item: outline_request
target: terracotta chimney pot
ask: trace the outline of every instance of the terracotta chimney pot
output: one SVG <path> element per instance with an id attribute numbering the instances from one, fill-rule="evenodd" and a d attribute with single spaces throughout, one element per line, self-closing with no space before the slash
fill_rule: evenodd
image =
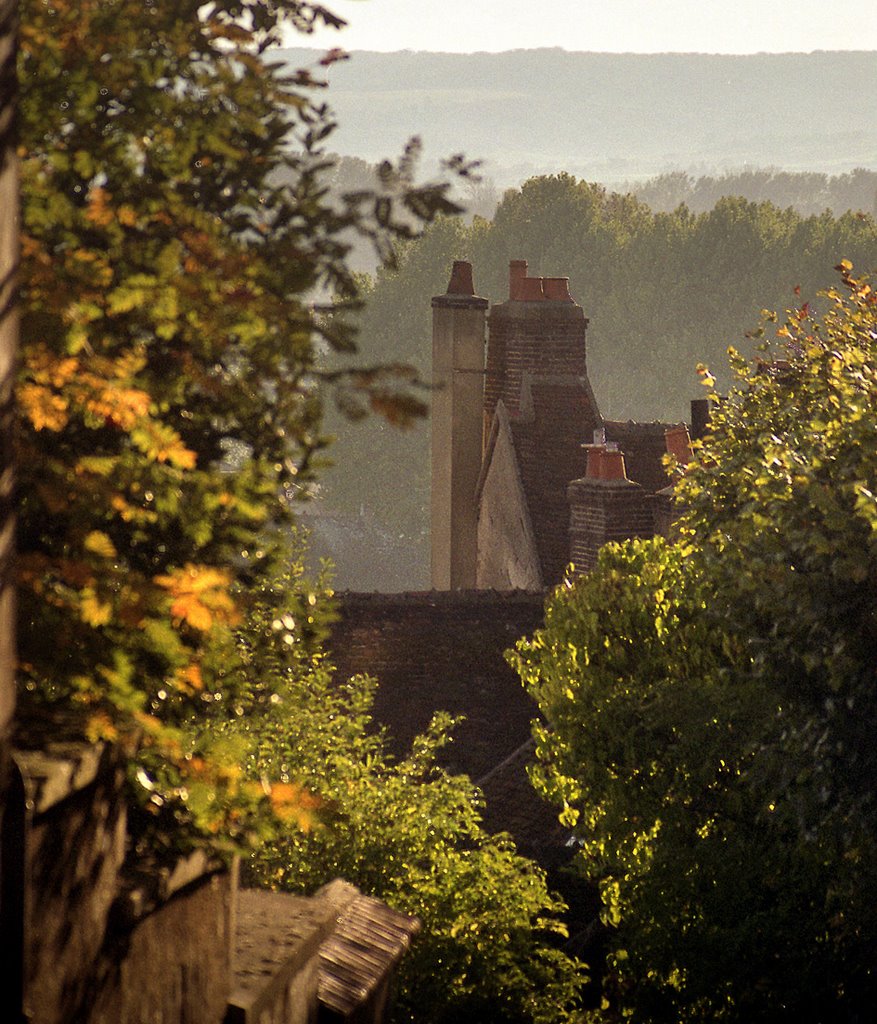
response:
<path id="1" fill-rule="evenodd" d="M 525 277 L 518 282 L 518 298 L 522 301 L 542 301 L 545 297 L 543 289 L 543 278 L 539 278 Z"/>
<path id="2" fill-rule="evenodd" d="M 546 277 L 544 280 L 544 297 L 548 300 L 568 302 L 572 302 L 573 300 L 569 290 L 569 277 Z"/>
<path id="3" fill-rule="evenodd" d="M 599 444 L 583 445 L 587 453 L 587 464 L 586 477 L 590 479 L 602 479 L 602 458 L 605 451 L 605 447 Z"/>
<path id="4" fill-rule="evenodd" d="M 517 300 L 520 298 L 519 291 L 519 285 L 522 280 L 526 279 L 527 275 L 528 264 L 526 260 L 511 260 L 509 266 L 509 300 Z"/>
<path id="5" fill-rule="evenodd" d="M 447 290 L 447 294 L 461 295 L 474 295 L 474 286 L 472 268 L 472 264 L 467 261 L 462 261 L 456 260 L 453 264 L 451 275 Z"/>
<path id="6" fill-rule="evenodd" d="M 601 478 L 605 480 L 626 480 L 626 475 L 623 451 L 606 449 L 602 453 L 601 460 Z"/>
<path id="7" fill-rule="evenodd" d="M 665 443 L 667 452 L 674 457 L 680 466 L 685 466 L 693 459 L 689 434 L 687 427 L 683 424 L 665 431 Z"/>

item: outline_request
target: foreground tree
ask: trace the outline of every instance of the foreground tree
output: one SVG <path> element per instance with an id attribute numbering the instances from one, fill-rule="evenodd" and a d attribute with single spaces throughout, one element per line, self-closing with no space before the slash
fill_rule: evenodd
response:
<path id="1" fill-rule="evenodd" d="M 855 279 L 844 262 L 841 286 L 828 294 L 829 311 L 817 318 L 806 305 L 793 312 L 755 362 L 732 357 L 737 386 L 726 402 L 715 402 L 710 434 L 679 481 L 678 496 L 684 508 L 678 542 L 632 542 L 603 550 L 596 571 L 551 597 L 544 630 L 520 647 L 516 663 L 546 717 L 538 729 L 538 787 L 562 803 L 581 843 L 580 865 L 601 885 L 610 947 L 603 1009 L 596 1018 L 652 1021 L 865 1020 L 875 1000 L 877 818 L 874 801 L 875 655 L 877 424 L 874 408 L 877 373 L 877 303 L 868 283 Z"/>
<path id="2" fill-rule="evenodd" d="M 266 54 L 285 21 L 305 31 L 316 22 L 338 23 L 324 7 L 302 0 L 251 3 L 31 2 L 21 4 L 22 358 L 19 388 L 21 674 L 38 729 L 49 715 L 94 739 L 120 737 L 138 748 L 141 790 L 152 810 L 174 805 L 177 825 L 196 819 L 200 828 L 235 827 L 228 806 L 249 798 L 227 773 L 214 781 L 228 796 L 198 816 L 188 800 L 192 750 L 185 732 L 210 703 L 235 697 L 209 653 L 216 634 L 237 624 L 246 606 L 246 583 L 278 563 L 294 497 L 308 490 L 314 453 L 323 446 L 320 425 L 324 388 L 317 369 L 318 347 L 352 352 L 354 336 L 346 313 L 357 304 L 357 286 L 344 261 L 350 228 L 362 231 L 385 250 L 394 231 L 410 234 L 412 221 L 451 208 L 442 186 L 413 187 L 414 147 L 397 167 L 383 166 L 377 191 L 329 202 L 321 178 L 330 168 L 322 147 L 333 126 L 312 72 L 273 68 Z M 333 376 L 349 399 L 403 419 L 422 410 L 397 388 L 394 373 L 372 369 Z M 396 199 L 405 207 L 405 226 L 396 218 Z"/>

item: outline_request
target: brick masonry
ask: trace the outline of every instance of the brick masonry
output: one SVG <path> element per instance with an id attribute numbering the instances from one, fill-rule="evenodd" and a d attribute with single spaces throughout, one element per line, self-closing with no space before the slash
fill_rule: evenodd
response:
<path id="1" fill-rule="evenodd" d="M 430 592 L 395 594 L 339 594 L 339 619 L 332 628 L 330 648 L 339 679 L 366 672 L 380 680 L 374 710 L 376 721 L 389 729 L 393 752 L 404 755 L 415 735 L 423 731 L 437 709 L 467 716 L 455 733 L 455 740 L 442 756 L 447 767 L 479 779 L 528 739 L 535 707 L 502 655 L 521 637 L 531 633 L 542 624 L 544 599 L 542 593 L 480 591 Z"/>
<path id="2" fill-rule="evenodd" d="M 492 417 L 498 398 L 502 398 L 512 416 L 520 411 L 522 382 L 525 373 L 547 376 L 565 374 L 586 377 L 586 331 L 588 322 L 579 306 L 573 303 L 509 301 L 492 307 L 490 314 L 484 401 L 486 414 Z"/>
<path id="3" fill-rule="evenodd" d="M 376 722 L 389 730 L 392 750 L 400 757 L 405 754 L 413 737 L 425 728 L 436 709 L 466 716 L 455 732 L 453 745 L 441 752 L 441 763 L 452 772 L 467 773 L 482 790 L 486 799 L 485 822 L 490 831 L 508 831 L 522 851 L 548 868 L 569 859 L 565 831 L 558 825 L 556 809 L 543 803 L 529 783 L 527 768 L 533 758 L 530 724 L 537 710 L 503 656 L 518 638 L 531 635 L 544 621 L 543 593 L 480 591 L 457 591 L 396 594 L 339 594 L 339 621 L 334 625 L 330 645 L 338 679 L 366 671 L 379 679 L 374 711 Z"/>
<path id="4" fill-rule="evenodd" d="M 654 523 L 650 497 L 641 485 L 627 479 L 611 480 L 584 478 L 572 482 L 569 486 L 571 513 L 569 536 L 571 558 L 577 571 L 588 571 L 595 566 L 599 549 L 606 543 L 638 537 L 651 537 L 654 533 Z"/>

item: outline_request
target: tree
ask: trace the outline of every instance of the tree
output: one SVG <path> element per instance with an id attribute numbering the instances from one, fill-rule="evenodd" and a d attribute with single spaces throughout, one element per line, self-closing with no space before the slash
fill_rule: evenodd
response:
<path id="1" fill-rule="evenodd" d="M 515 660 L 547 723 L 538 727 L 537 787 L 560 802 L 581 843 L 580 868 L 601 884 L 610 947 L 601 1020 L 693 1021 L 862 1020 L 875 998 L 873 898 L 876 891 L 873 733 L 877 719 L 874 695 L 874 533 L 877 520 L 874 396 L 877 303 L 868 283 L 854 278 L 844 262 L 841 287 L 829 292 L 830 309 L 820 318 L 806 304 L 792 312 L 775 339 L 752 363 L 732 355 L 737 386 L 726 401 L 714 400 L 710 432 L 680 480 L 676 494 L 683 507 L 679 538 L 606 547 L 594 572 L 552 595 L 544 629 L 520 645 Z"/>
<path id="2" fill-rule="evenodd" d="M 339 875 L 393 906 L 420 917 L 424 930 L 402 963 L 393 1020 L 425 1022 L 528 1022 L 576 1020 L 583 966 L 561 952 L 563 904 L 548 891 L 542 869 L 517 854 L 509 836 L 488 836 L 480 822 L 481 796 L 466 776 L 451 776 L 436 764 L 437 751 L 452 739 L 452 720 L 439 713 L 425 734 L 416 738 L 408 755 L 397 762 L 388 753 L 384 734 L 375 730 L 370 714 L 375 683 L 365 678 L 337 682 L 320 641 L 331 594 L 324 585 L 307 586 L 298 569 L 292 578 L 264 584 L 246 627 L 237 633 L 237 648 L 224 656 L 227 666 L 237 663 L 248 684 L 239 711 L 218 708 L 205 727 L 228 743 L 252 751 L 245 763 L 249 778 L 279 778 L 276 795 L 303 786 L 320 807 L 319 820 L 306 830 L 293 827 L 280 832 L 245 863 L 245 878 L 252 884 L 306 893 Z"/>
<path id="3" fill-rule="evenodd" d="M 19 387 L 21 670 L 35 729 L 71 726 L 92 738 L 117 738 L 139 748 L 135 773 L 148 808 L 176 808 L 177 826 L 194 819 L 209 831 L 219 824 L 193 812 L 186 783 L 194 755 L 186 732 L 211 703 L 235 698 L 210 652 L 217 637 L 240 621 L 247 602 L 245 585 L 281 561 L 292 500 L 310 487 L 314 454 L 325 445 L 319 425 L 327 384 L 342 387 L 376 410 L 404 419 L 422 411 L 422 404 L 398 387 L 394 370 L 335 371 L 330 382 L 319 373 L 318 350 L 354 351 L 350 311 L 358 305 L 357 282 L 345 263 L 345 233 L 356 227 L 385 250 L 395 232 L 411 235 L 413 222 L 452 209 L 444 185 L 412 183 L 417 146 L 411 146 L 398 166 L 382 165 L 378 188 L 330 201 L 323 180 L 332 168 L 323 148 L 332 128 L 331 113 L 318 100 L 318 69 L 292 71 L 272 65 L 268 52 L 284 21 L 306 32 L 316 22 L 340 24 L 324 7 L 302 0 L 251 3 L 59 2 L 21 5 L 22 357 Z M 249 799 L 229 771 L 214 780 L 231 802 Z M 246 831 L 226 817 L 230 834 Z"/>

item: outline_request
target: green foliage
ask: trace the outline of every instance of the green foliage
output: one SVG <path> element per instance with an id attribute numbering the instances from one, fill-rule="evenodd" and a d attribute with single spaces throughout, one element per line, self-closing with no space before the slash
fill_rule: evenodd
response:
<path id="1" fill-rule="evenodd" d="M 829 310 L 818 317 L 806 303 L 792 312 L 754 362 L 748 364 L 731 351 L 738 387 L 729 401 L 720 404 L 713 390 L 712 435 L 703 455 L 681 481 L 678 499 L 688 508 L 682 520 L 683 536 L 698 550 L 727 628 L 747 641 L 753 677 L 768 680 L 778 696 L 799 713 L 788 752 L 801 751 L 784 773 L 790 801 L 802 784 L 807 804 L 819 793 L 819 806 L 797 808 L 809 826 L 816 827 L 823 816 L 877 823 L 873 784 L 877 775 L 877 758 L 870 742 L 877 633 L 877 561 L 877 419 L 874 415 L 877 307 L 870 284 L 853 276 L 846 260 L 839 267 L 843 285 L 828 291 Z M 758 336 L 773 328 L 774 317 L 768 317 Z"/>
<path id="2" fill-rule="evenodd" d="M 326 9 L 302 0 L 216 2 L 26 0 L 21 6 L 20 121 L 22 183 L 21 364 L 18 393 L 20 651 L 24 714 L 37 729 L 60 729 L 61 717 L 91 738 L 122 739 L 141 751 L 134 771 L 148 808 L 211 832 L 228 813 L 228 833 L 241 834 L 224 801 L 211 822 L 191 798 L 205 773 L 185 783 L 197 759 L 217 768 L 216 789 L 230 789 L 230 804 L 246 796 L 213 755 L 191 746 L 191 723 L 215 701 L 236 699 L 211 650 L 246 611 L 246 582 L 280 564 L 293 500 L 311 487 L 314 455 L 322 449 L 321 410 L 330 385 L 356 393 L 364 406 L 402 420 L 424 412 L 401 369 L 334 370 L 330 381 L 317 367 L 318 350 L 355 351 L 351 311 L 359 305 L 358 283 L 345 261 L 352 230 L 386 251 L 393 236 L 410 237 L 417 223 L 453 209 L 443 184 L 413 184 L 418 147 L 412 143 L 397 166 L 383 164 L 375 188 L 330 199 L 324 182 L 333 168 L 324 148 L 334 122 L 317 97 L 322 84 L 310 71 L 284 72 L 264 56 L 286 23 L 305 31 L 315 22 L 337 22 Z"/>
<path id="3" fill-rule="evenodd" d="M 875 415 L 877 304 L 867 283 L 854 279 L 844 263 L 843 286 L 828 293 L 831 309 L 819 318 L 806 306 L 795 311 L 755 362 L 732 356 L 737 386 L 725 402 L 715 398 L 710 432 L 681 478 L 676 494 L 683 508 L 678 541 L 635 542 L 603 548 L 595 571 L 556 592 L 549 600 L 545 626 L 513 656 L 547 723 L 536 727 L 540 765 L 534 776 L 537 788 L 559 803 L 581 842 L 580 867 L 601 886 L 610 941 L 604 1005 L 595 1020 L 686 1021 L 855 1021 L 867 1018 L 877 989 L 874 973 L 877 822 L 874 811 L 874 647 Z"/>
<path id="4" fill-rule="evenodd" d="M 332 668 L 319 648 L 302 635 L 302 627 L 323 605 L 322 595 L 311 606 L 296 596 L 300 586 L 263 588 L 262 603 L 239 638 L 247 678 L 256 680 L 243 713 L 221 728 L 247 743 L 253 752 L 248 768 L 250 776 L 281 779 L 271 792 L 282 798 L 285 786 L 304 785 L 319 805 L 319 822 L 309 830 L 292 829 L 267 843 L 250 860 L 245 871 L 251 883 L 305 893 L 339 875 L 422 921 L 424 931 L 402 964 L 395 1020 L 427 1022 L 478 1021 L 517 1022 L 574 1020 L 582 967 L 561 952 L 556 941 L 565 933 L 559 915 L 564 905 L 548 892 L 543 871 L 517 854 L 508 837 L 486 835 L 480 820 L 480 794 L 465 776 L 450 776 L 436 764 L 436 753 L 451 739 L 452 719 L 440 713 L 404 759 L 395 762 L 370 717 L 374 683 L 361 677 L 342 684 L 332 681 Z"/>
<path id="5" fill-rule="evenodd" d="M 683 203 L 695 213 L 706 213 L 724 196 L 741 196 L 752 202 L 769 201 L 779 208 L 793 207 L 803 216 L 818 216 L 828 209 L 837 217 L 848 211 L 877 214 L 877 172 L 861 168 L 834 176 L 816 172 L 793 172 L 764 168 L 695 177 L 683 171 L 666 172 L 641 183 L 631 184 L 631 190 L 655 212 L 670 212 Z"/>

